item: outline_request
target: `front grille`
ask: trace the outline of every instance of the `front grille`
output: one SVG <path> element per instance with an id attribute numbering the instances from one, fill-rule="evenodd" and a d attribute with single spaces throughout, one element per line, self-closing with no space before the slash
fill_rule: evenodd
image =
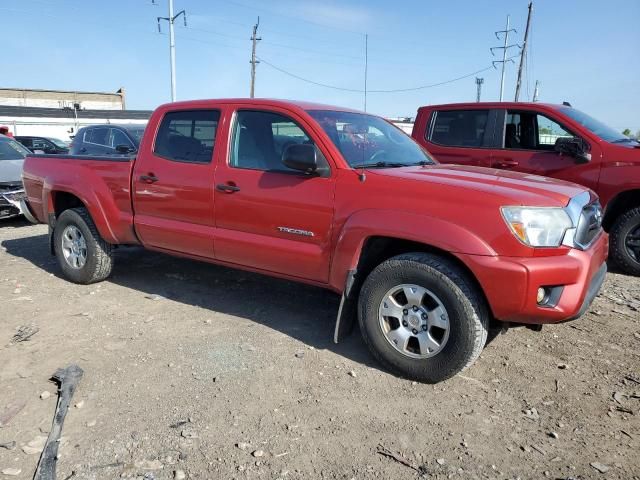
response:
<path id="1" fill-rule="evenodd" d="M 594 239 L 598 236 L 602 229 L 602 209 L 600 203 L 596 201 L 584 207 L 580 215 L 574 238 L 574 242 L 577 247 L 584 249 L 588 247 Z"/>

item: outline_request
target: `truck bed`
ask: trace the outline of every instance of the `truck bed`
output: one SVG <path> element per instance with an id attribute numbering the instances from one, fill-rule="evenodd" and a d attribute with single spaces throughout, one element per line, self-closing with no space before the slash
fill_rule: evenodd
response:
<path id="1" fill-rule="evenodd" d="M 99 231 L 104 238 L 113 243 L 138 243 L 133 230 L 133 215 L 130 179 L 135 157 L 127 156 L 54 155 L 40 154 L 27 155 L 24 163 L 23 180 L 29 206 L 39 221 L 49 224 L 49 214 L 54 213 L 52 206 L 48 200 L 50 192 L 54 191 L 56 195 L 68 195 L 68 201 L 73 202 L 75 197 L 87 205 Z"/>

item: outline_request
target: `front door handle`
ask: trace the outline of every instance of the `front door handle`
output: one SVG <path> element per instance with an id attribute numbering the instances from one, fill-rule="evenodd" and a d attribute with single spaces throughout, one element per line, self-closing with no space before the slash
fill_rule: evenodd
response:
<path id="1" fill-rule="evenodd" d="M 230 184 L 219 184 L 215 186 L 217 190 L 227 193 L 233 193 L 241 190 L 238 186 Z"/>
<path id="2" fill-rule="evenodd" d="M 159 180 L 158 177 L 157 177 L 151 173 L 147 175 L 142 175 L 138 178 L 142 181 L 149 184 L 157 182 Z"/>
<path id="3" fill-rule="evenodd" d="M 503 160 L 499 160 L 496 162 L 496 166 L 506 168 L 515 167 L 519 165 L 519 162 L 514 160 L 506 159 L 501 159 Z"/>

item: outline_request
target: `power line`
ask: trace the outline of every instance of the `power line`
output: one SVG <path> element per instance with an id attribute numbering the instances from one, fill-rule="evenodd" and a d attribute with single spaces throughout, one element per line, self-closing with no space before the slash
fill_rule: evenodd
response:
<path id="1" fill-rule="evenodd" d="M 262 7 L 251 6 L 238 2 L 230 0 L 224 0 L 224 2 L 229 4 L 238 6 L 246 9 L 253 10 L 261 10 L 272 14 L 278 16 L 285 18 L 294 19 L 298 21 L 325 28 L 342 31 L 354 34 L 360 35 L 364 35 L 364 32 L 360 32 L 342 28 L 330 25 L 308 20 L 304 19 L 300 17 L 293 16 L 280 13 L 271 9 L 267 9 Z"/>
<path id="2" fill-rule="evenodd" d="M 364 91 L 360 89 L 345 88 L 313 81 L 297 75 L 287 71 L 267 61 L 260 57 L 258 58 L 261 62 L 282 73 L 302 81 L 319 86 L 336 90 L 352 92 L 357 93 L 361 93 Z"/>
<path id="3" fill-rule="evenodd" d="M 408 88 L 396 89 L 377 89 L 375 90 L 367 89 L 367 93 L 398 93 L 422 90 L 455 82 L 460 80 L 465 79 L 486 71 L 491 70 L 494 66 L 489 66 L 468 74 L 448 80 L 431 84 Z M 304 82 L 323 87 L 335 90 L 359 93 L 364 93 L 364 90 L 360 89 L 348 88 L 319 82 L 305 78 L 288 71 L 269 62 L 263 58 L 259 57 L 259 60 L 270 67 L 286 75 Z M 516 56 L 512 56 L 506 60 L 510 60 Z"/>

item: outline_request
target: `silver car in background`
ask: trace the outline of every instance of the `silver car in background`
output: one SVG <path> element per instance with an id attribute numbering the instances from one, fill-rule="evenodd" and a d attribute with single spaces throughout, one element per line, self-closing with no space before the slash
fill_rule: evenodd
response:
<path id="1" fill-rule="evenodd" d="M 32 153 L 18 142 L 7 136 L 0 135 L 0 219 L 17 216 L 23 213 L 21 203 L 25 197 L 25 193 L 21 178 L 24 160 L 27 154 Z"/>

